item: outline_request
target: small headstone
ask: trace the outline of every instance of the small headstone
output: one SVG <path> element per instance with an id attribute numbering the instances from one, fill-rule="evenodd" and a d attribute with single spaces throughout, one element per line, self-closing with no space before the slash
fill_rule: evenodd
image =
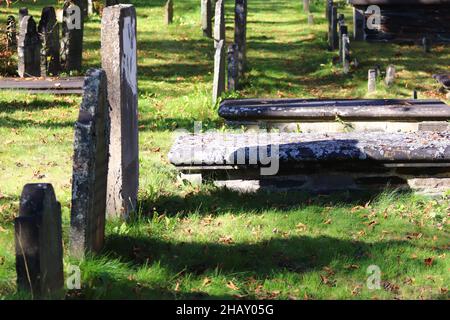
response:
<path id="1" fill-rule="evenodd" d="M 225 40 L 220 40 L 216 48 L 214 64 L 214 68 L 213 91 L 213 103 L 216 103 L 218 99 L 222 94 L 225 90 L 225 62 L 226 64 L 225 57 Z"/>
<path id="2" fill-rule="evenodd" d="M 385 84 L 388 86 L 392 86 L 395 80 L 396 76 L 396 69 L 394 65 L 389 65 L 386 70 Z"/>
<path id="3" fill-rule="evenodd" d="M 29 292 L 33 298 L 61 298 L 63 295 L 64 284 L 63 261 L 61 207 L 55 196 L 53 188 L 51 184 L 26 184 L 23 189 L 20 200 L 20 207 L 19 216 L 14 220 L 15 230 L 15 241 L 17 284 L 18 289 L 22 291 Z"/>
<path id="4" fill-rule="evenodd" d="M 61 43 L 61 59 L 62 69 L 67 72 L 76 71 L 81 71 L 82 65 L 83 40 L 84 26 L 84 20 L 82 12 L 82 0 L 67 0 L 64 2 L 63 11 L 62 36 Z"/>
<path id="5" fill-rule="evenodd" d="M 311 14 L 308 14 L 308 24 L 310 25 L 314 25 L 314 18 L 313 14 L 309 13 Z"/>
<path id="6" fill-rule="evenodd" d="M 229 45 L 227 54 L 228 78 L 228 89 L 229 91 L 233 91 L 237 90 L 238 86 L 239 73 L 238 66 L 238 48 L 237 44 L 234 43 Z"/>
<path id="7" fill-rule="evenodd" d="M 217 48 L 218 43 L 222 40 L 225 40 L 225 21 L 224 4 L 223 0 L 218 0 L 216 1 L 215 12 L 214 34 L 214 48 Z"/>
<path id="8" fill-rule="evenodd" d="M 201 19 L 202 29 L 204 36 L 211 38 L 212 36 L 212 6 L 211 1 L 213 0 L 201 0 Z"/>
<path id="9" fill-rule="evenodd" d="M 309 13 L 310 11 L 310 0 L 303 0 L 303 8 L 305 13 Z"/>
<path id="10" fill-rule="evenodd" d="M 339 60 L 342 64 L 343 59 L 343 55 L 344 45 L 343 47 L 344 42 L 343 39 L 344 35 L 348 35 L 348 28 L 346 25 L 342 24 L 340 25 L 339 26 L 339 30 L 338 34 L 339 38 Z"/>
<path id="11" fill-rule="evenodd" d="M 57 22 L 55 9 L 52 7 L 45 7 L 42 12 L 41 19 L 38 26 L 38 30 L 40 38 L 42 43 L 41 54 L 41 76 L 54 75 L 52 76 L 58 75 L 60 68 L 60 52 L 59 25 Z"/>
<path id="12" fill-rule="evenodd" d="M 24 7 L 23 7 L 19 9 L 19 12 L 18 19 L 20 25 L 20 22 L 24 17 L 29 15 L 29 13 L 28 8 Z"/>
<path id="13" fill-rule="evenodd" d="M 7 36 L 7 49 L 10 50 L 16 48 L 17 44 L 17 27 L 15 17 L 10 15 L 7 19 L 7 26 L 6 30 Z"/>
<path id="14" fill-rule="evenodd" d="M 346 33 L 342 35 L 342 58 L 343 70 L 344 74 L 348 74 L 350 70 L 350 42 L 349 37 L 347 33 Z"/>
<path id="15" fill-rule="evenodd" d="M 41 45 L 38 33 L 37 34 L 36 24 L 34 20 L 31 16 L 24 16 L 20 21 L 20 25 L 18 41 L 18 73 L 20 77 L 38 77 L 41 75 L 40 64 L 40 57 Z"/>
<path id="16" fill-rule="evenodd" d="M 72 187 L 71 223 L 70 234 L 70 252 L 73 257 L 82 258 L 87 252 L 97 253 L 102 249 L 104 241 L 107 189 L 108 162 L 109 156 L 108 150 L 109 144 L 110 125 L 106 75 L 102 69 L 90 69 L 87 73 L 83 88 L 84 92 L 78 120 L 75 125 Z"/>
<path id="17" fill-rule="evenodd" d="M 419 99 L 418 98 L 418 94 L 417 90 L 413 90 L 413 97 L 411 97 L 415 100 Z"/>
<path id="18" fill-rule="evenodd" d="M 172 0 L 168 0 L 166 3 L 165 8 L 165 23 L 168 25 L 173 23 L 173 2 Z"/>
<path id="19" fill-rule="evenodd" d="M 101 34 L 101 45 L 102 67 L 106 72 L 108 84 L 108 98 L 110 106 L 111 129 L 110 148 L 110 157 L 108 167 L 108 182 L 107 215 L 115 217 L 127 217 L 131 212 L 136 211 L 139 174 L 138 139 L 138 97 L 137 74 L 137 51 L 136 28 L 137 24 L 135 7 L 131 5 L 120 4 L 113 6 L 105 7 L 103 11 Z"/>
<path id="20" fill-rule="evenodd" d="M 247 46 L 246 44 L 247 22 L 247 0 L 235 0 L 235 31 L 234 40 L 237 46 L 238 64 L 238 77 L 242 78 L 246 68 L 246 50 Z"/>
<path id="21" fill-rule="evenodd" d="M 426 37 L 425 36 L 422 40 L 422 44 L 424 52 L 427 53 L 431 52 L 431 39 Z"/>
<path id="22" fill-rule="evenodd" d="M 372 93 L 376 91 L 376 87 L 377 73 L 376 69 L 369 69 L 368 74 L 368 93 Z"/>
<path id="23" fill-rule="evenodd" d="M 329 27 L 328 38 L 328 42 L 330 50 L 334 51 L 335 50 L 339 47 L 338 28 L 338 26 L 337 7 L 333 6 L 331 9 L 331 13 Z"/>

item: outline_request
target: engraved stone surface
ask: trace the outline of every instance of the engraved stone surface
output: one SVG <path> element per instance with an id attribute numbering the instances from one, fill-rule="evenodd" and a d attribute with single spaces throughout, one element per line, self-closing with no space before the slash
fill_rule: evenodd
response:
<path id="1" fill-rule="evenodd" d="M 74 71 L 81 71 L 82 65 L 83 40 L 84 28 L 84 16 L 82 12 L 83 5 L 81 0 L 67 0 L 64 2 L 63 11 L 62 36 L 61 43 L 61 62 L 63 70 L 67 72 Z"/>
<path id="2" fill-rule="evenodd" d="M 56 13 L 54 7 L 45 7 L 42 11 L 41 19 L 38 26 L 38 30 L 40 38 L 42 43 L 41 54 L 41 76 L 58 75 L 61 67 L 60 62 L 60 45 L 59 32 L 60 28 L 56 18 Z"/>

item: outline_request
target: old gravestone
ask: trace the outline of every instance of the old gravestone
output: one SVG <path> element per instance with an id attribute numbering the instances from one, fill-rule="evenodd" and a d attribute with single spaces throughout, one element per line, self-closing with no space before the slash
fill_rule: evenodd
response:
<path id="1" fill-rule="evenodd" d="M 83 40 L 84 26 L 84 18 L 82 12 L 82 0 L 65 0 L 63 7 L 62 39 L 61 42 L 61 61 L 62 69 L 67 72 L 76 71 L 81 71 L 82 65 Z"/>
<path id="2" fill-rule="evenodd" d="M 45 7 L 42 11 L 41 19 L 38 26 L 38 30 L 40 37 L 42 45 L 41 52 L 41 76 L 53 75 L 57 75 L 60 71 L 60 52 L 59 25 L 57 22 L 55 9 L 52 7 Z"/>
<path id="3" fill-rule="evenodd" d="M 247 0 L 235 0 L 235 31 L 234 40 L 237 45 L 238 55 L 238 77 L 242 79 L 246 66 L 246 47 L 247 47 L 246 43 L 247 23 Z"/>
<path id="4" fill-rule="evenodd" d="M 29 13 L 28 8 L 24 7 L 23 7 L 19 9 L 18 20 L 19 22 L 19 26 L 20 24 L 20 22 L 24 17 L 29 15 Z"/>
<path id="5" fill-rule="evenodd" d="M 107 214 L 111 216 L 127 217 L 129 213 L 136 209 L 137 200 L 139 167 L 138 158 L 138 106 L 137 68 L 136 13 L 134 6 L 121 4 L 104 8 L 103 12 L 101 34 L 101 44 L 102 67 L 106 71 L 108 86 L 108 98 L 111 110 L 110 115 L 111 120 L 110 155 L 108 167 L 108 181 Z"/>
<path id="6" fill-rule="evenodd" d="M 216 49 L 218 44 L 221 40 L 225 40 L 225 19 L 224 8 L 224 4 L 223 0 L 218 0 L 216 1 L 215 12 L 214 35 L 214 46 Z"/>
<path id="7" fill-rule="evenodd" d="M 328 41 L 329 49 L 333 51 L 337 49 L 339 45 L 338 32 L 338 21 L 337 8 L 335 5 L 331 7 L 330 11 L 329 28 L 328 37 Z"/>
<path id="8" fill-rule="evenodd" d="M 165 23 L 168 24 L 172 24 L 173 22 L 173 2 L 172 0 L 168 0 L 166 3 L 165 8 Z"/>
<path id="9" fill-rule="evenodd" d="M 423 37 L 422 40 L 422 44 L 423 50 L 426 54 L 427 53 L 431 52 L 431 48 L 432 44 L 431 43 L 431 39 L 427 37 Z"/>
<path id="10" fill-rule="evenodd" d="M 310 25 L 314 25 L 314 15 L 310 13 L 309 15 L 308 13 L 308 24 Z"/>
<path id="11" fill-rule="evenodd" d="M 238 86 L 239 77 L 238 68 L 238 46 L 234 43 L 229 45 L 227 53 L 227 58 L 228 74 L 227 81 L 228 85 L 228 89 L 229 91 L 233 91 L 237 90 Z"/>
<path id="12" fill-rule="evenodd" d="M 216 103 L 218 99 L 225 90 L 225 65 L 226 61 L 225 56 L 225 40 L 220 40 L 218 44 L 217 44 L 214 61 L 214 68 L 213 91 L 213 103 Z"/>
<path id="13" fill-rule="evenodd" d="M 348 28 L 345 24 L 341 23 L 339 26 L 339 30 L 338 34 L 339 40 L 339 61 L 342 62 L 343 60 L 343 47 L 344 49 L 343 43 L 344 45 L 343 39 L 342 41 L 344 35 L 348 35 Z"/>
<path id="14" fill-rule="evenodd" d="M 372 93 L 376 91 L 377 69 L 369 69 L 368 74 L 368 93 Z"/>
<path id="15" fill-rule="evenodd" d="M 211 38 L 212 36 L 212 5 L 211 0 L 201 0 L 201 20 L 202 28 L 204 36 Z"/>
<path id="16" fill-rule="evenodd" d="M 331 10 L 333 6 L 334 5 L 333 0 L 326 0 L 326 5 L 325 12 L 326 20 L 327 20 L 329 24 L 330 22 L 331 14 Z"/>
<path id="17" fill-rule="evenodd" d="M 11 15 L 7 17 L 7 26 L 6 30 L 7 38 L 7 49 L 9 50 L 15 48 L 17 44 L 17 27 L 15 17 Z"/>
<path id="18" fill-rule="evenodd" d="M 15 241 L 17 284 L 19 290 L 31 293 L 33 298 L 58 298 L 62 297 L 64 284 L 61 207 L 57 201 L 51 184 L 26 184 L 23 189 L 20 200 L 19 216 L 14 220 L 15 230 Z"/>
<path id="19" fill-rule="evenodd" d="M 20 20 L 20 24 L 18 42 L 18 73 L 20 77 L 40 77 L 40 57 L 41 45 L 38 33 L 37 34 L 36 24 L 34 20 L 31 16 L 25 16 Z"/>
<path id="20" fill-rule="evenodd" d="M 357 41 L 363 41 L 365 37 L 364 28 L 365 30 L 365 15 L 364 10 L 356 7 L 354 7 L 353 10 L 353 30 L 354 40 Z"/>
<path id="21" fill-rule="evenodd" d="M 392 86 L 395 80 L 396 76 L 396 69 L 394 65 L 389 65 L 386 70 L 385 83 L 388 86 Z"/>
<path id="22" fill-rule="evenodd" d="M 303 0 L 303 8 L 305 13 L 309 13 L 310 11 L 310 0 Z"/>
<path id="23" fill-rule="evenodd" d="M 98 253 L 103 246 L 104 240 L 107 192 L 107 182 L 108 170 L 110 125 L 106 73 L 100 69 L 89 69 L 85 78 L 83 99 L 80 109 L 78 120 L 75 125 L 73 166 L 70 241 L 70 252 L 74 257 L 82 258 L 86 252 Z"/>
<path id="24" fill-rule="evenodd" d="M 350 70 L 350 42 L 349 37 L 347 33 L 346 33 L 342 35 L 342 60 L 343 70 L 344 74 L 348 74 Z"/>

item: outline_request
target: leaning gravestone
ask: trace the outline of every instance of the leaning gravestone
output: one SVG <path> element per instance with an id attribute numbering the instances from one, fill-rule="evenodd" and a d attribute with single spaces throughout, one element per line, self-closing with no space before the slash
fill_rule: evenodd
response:
<path id="1" fill-rule="evenodd" d="M 63 11 L 62 36 L 61 47 L 61 57 L 62 69 L 67 72 L 74 71 L 81 71 L 82 65 L 83 40 L 84 26 L 84 20 L 82 12 L 82 0 L 67 0 L 64 2 Z"/>
<path id="2" fill-rule="evenodd" d="M 31 16 L 24 16 L 20 21 L 20 25 L 18 41 L 18 73 L 20 77 L 38 77 L 41 75 L 40 70 L 40 57 L 41 45 L 38 33 L 37 34 L 36 24 L 34 20 Z"/>
<path id="3" fill-rule="evenodd" d="M 70 252 L 74 257 L 82 258 L 86 252 L 97 253 L 102 249 L 104 241 L 106 208 L 108 163 L 109 155 L 108 151 L 109 145 L 110 125 L 106 73 L 100 69 L 90 69 L 87 73 L 83 88 L 84 92 L 78 120 L 75 125 L 72 189 L 71 223 L 70 236 Z"/>
<path id="4" fill-rule="evenodd" d="M 53 75 L 57 75 L 60 70 L 60 52 L 59 25 L 56 18 L 56 13 L 54 7 L 45 7 L 42 11 L 41 19 L 38 26 L 38 30 L 42 44 L 41 53 L 41 76 Z"/>
<path id="5" fill-rule="evenodd" d="M 23 189 L 20 200 L 20 207 L 19 216 L 14 220 L 15 228 L 15 241 L 17 284 L 19 290 L 31 293 L 33 298 L 58 298 L 62 297 L 64 285 L 62 236 L 61 205 L 57 202 L 53 188 L 51 184 L 26 184 Z"/>
<path id="6" fill-rule="evenodd" d="M 238 73 L 239 78 L 242 78 L 246 67 L 246 50 L 247 16 L 247 0 L 236 0 L 235 5 L 235 33 L 234 40 L 237 45 L 238 55 L 238 69 L 239 75 Z"/>
<path id="7" fill-rule="evenodd" d="M 216 49 L 218 44 L 221 40 L 225 40 L 225 19 L 224 8 L 224 4 L 223 0 L 217 0 L 216 3 L 215 10 L 215 14 L 214 35 L 214 46 Z"/>
<path id="8" fill-rule="evenodd" d="M 165 23 L 168 25 L 173 23 L 173 2 L 172 0 L 168 0 L 166 3 L 165 8 Z"/>
<path id="9" fill-rule="evenodd" d="M 204 36 L 211 38 L 212 36 L 212 6 L 211 1 L 213 0 L 201 0 L 201 20 L 202 28 Z"/>
<path id="10" fill-rule="evenodd" d="M 137 200 L 139 167 L 138 152 L 138 106 L 137 68 L 136 13 L 134 6 L 121 4 L 115 6 L 105 7 L 103 11 L 101 37 L 101 46 L 102 66 L 106 73 L 108 85 L 108 98 L 111 110 L 110 114 L 111 122 L 110 156 L 108 168 L 108 181 L 107 214 L 111 216 L 127 217 L 129 213 L 136 209 Z"/>
<path id="11" fill-rule="evenodd" d="M 216 103 L 218 99 L 225 90 L 225 63 L 226 65 L 225 56 L 225 41 L 221 40 L 218 44 L 216 50 L 214 64 L 214 68 L 213 91 L 213 103 Z"/>
<path id="12" fill-rule="evenodd" d="M 17 27 L 15 17 L 10 15 L 7 19 L 7 26 L 6 30 L 7 36 L 7 49 L 9 50 L 16 47 L 17 43 Z"/>
<path id="13" fill-rule="evenodd" d="M 239 73 L 238 66 L 238 46 L 234 43 L 229 45 L 227 53 L 227 57 L 228 75 L 227 80 L 228 78 L 227 84 L 228 82 L 228 89 L 229 91 L 233 91 L 237 90 L 238 86 Z"/>

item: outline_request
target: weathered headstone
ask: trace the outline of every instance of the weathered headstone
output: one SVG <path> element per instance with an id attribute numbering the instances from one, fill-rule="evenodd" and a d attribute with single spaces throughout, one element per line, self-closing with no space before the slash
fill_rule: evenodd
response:
<path id="1" fill-rule="evenodd" d="M 168 25 L 173 23 L 173 2 L 172 0 L 168 0 L 166 3 L 165 8 L 165 23 Z"/>
<path id="2" fill-rule="evenodd" d="M 424 37 L 422 40 L 422 44 L 423 50 L 426 54 L 427 53 L 431 52 L 431 39 L 427 37 Z"/>
<path id="3" fill-rule="evenodd" d="M 202 29 L 204 36 L 211 38 L 212 36 L 212 6 L 211 1 L 213 0 L 201 0 L 201 19 Z"/>
<path id="4" fill-rule="evenodd" d="M 369 69 L 368 74 L 368 93 L 372 93 L 376 91 L 376 85 L 377 73 L 376 69 Z"/>
<path id="5" fill-rule="evenodd" d="M 344 74 L 345 74 L 349 73 L 350 69 L 350 42 L 349 37 L 347 33 L 344 33 L 342 36 L 342 60 L 343 70 Z"/>
<path id="6" fill-rule="evenodd" d="M 314 18 L 313 14 L 309 13 L 311 14 L 308 14 L 308 23 L 309 25 L 313 25 L 314 23 Z"/>
<path id="7" fill-rule="evenodd" d="M 343 58 L 343 53 L 344 45 L 343 47 L 344 42 L 343 41 L 343 37 L 344 35 L 348 35 L 348 27 L 345 25 L 341 23 L 339 26 L 339 30 L 338 34 L 339 40 L 339 60 L 342 64 Z"/>
<path id="8" fill-rule="evenodd" d="M 7 49 L 9 50 L 15 48 L 17 45 L 17 27 L 15 17 L 10 15 L 7 19 L 7 26 L 6 30 L 7 36 Z"/>
<path id="9" fill-rule="evenodd" d="M 303 0 L 303 8 L 305 13 L 309 13 L 310 11 L 310 0 Z"/>
<path id="10" fill-rule="evenodd" d="M 84 26 L 84 20 L 82 12 L 82 0 L 67 0 L 64 2 L 63 11 L 62 36 L 61 45 L 61 59 L 62 69 L 67 72 L 76 71 L 81 71 L 82 65 L 83 40 Z"/>
<path id="11" fill-rule="evenodd" d="M 131 211 L 136 210 L 138 186 L 139 167 L 138 152 L 138 106 L 137 67 L 136 13 L 134 5 L 120 5 L 105 7 L 103 11 L 101 37 L 101 44 L 102 67 L 106 72 L 108 84 L 108 98 L 111 110 L 110 115 L 111 120 L 110 155 L 108 170 L 108 185 L 107 212 L 108 216 L 116 216 L 127 217 Z"/>
<path id="12" fill-rule="evenodd" d="M 41 45 L 38 33 L 37 34 L 36 24 L 34 20 L 31 16 L 24 16 L 20 21 L 20 25 L 18 41 L 18 73 L 20 77 L 38 77 L 41 75 L 40 70 L 40 55 Z"/>
<path id="13" fill-rule="evenodd" d="M 89 69 L 85 78 L 83 99 L 80 109 L 78 120 L 75 125 L 73 166 L 72 187 L 71 224 L 70 235 L 70 252 L 74 257 L 82 258 L 86 252 L 98 253 L 103 246 L 104 240 L 107 190 L 108 163 L 109 155 L 108 151 L 109 145 L 110 125 L 106 73 L 100 69 Z"/>
<path id="14" fill-rule="evenodd" d="M 23 7 L 19 9 L 19 13 L 18 18 L 19 24 L 20 26 L 20 22 L 24 17 L 29 15 L 29 13 L 28 8 L 24 7 Z"/>
<path id="15" fill-rule="evenodd" d="M 419 99 L 418 98 L 418 94 L 417 90 L 413 90 L 413 94 L 412 98 L 415 100 Z"/>
<path id="16" fill-rule="evenodd" d="M 33 298 L 62 298 L 64 285 L 62 236 L 61 207 L 57 201 L 51 184 L 26 184 L 23 189 L 20 200 L 20 208 L 19 215 L 15 220 L 15 241 L 17 284 L 19 290 L 31 293 Z"/>
<path id="17" fill-rule="evenodd" d="M 239 77 L 238 62 L 238 48 L 237 44 L 234 43 L 229 45 L 227 53 L 228 79 L 227 77 L 228 89 L 229 91 L 233 91 L 237 90 L 238 86 Z"/>
<path id="18" fill-rule="evenodd" d="M 338 23 L 337 8 L 338 7 L 334 6 L 331 8 L 330 15 L 330 19 L 328 37 L 328 41 L 329 49 L 333 51 L 337 49 L 339 45 L 338 30 Z"/>
<path id="19" fill-rule="evenodd" d="M 38 30 L 42 45 L 41 52 L 41 76 L 53 75 L 57 75 L 60 71 L 60 52 L 59 25 L 57 22 L 55 9 L 52 7 L 45 7 L 42 11 L 41 19 L 38 26 Z"/>
<path id="20" fill-rule="evenodd" d="M 214 64 L 214 68 L 213 91 L 213 103 L 216 103 L 218 99 L 225 90 L 225 66 L 226 62 L 225 55 L 225 40 L 220 40 L 216 48 Z"/>
<path id="21" fill-rule="evenodd" d="M 247 0 L 235 0 L 235 31 L 234 40 L 237 45 L 238 55 L 238 74 L 239 78 L 242 78 L 245 71 L 246 65 L 246 50 L 247 44 L 246 46 L 247 20 Z"/>
<path id="22" fill-rule="evenodd" d="M 353 30 L 354 40 L 357 41 L 363 41 L 365 36 L 364 32 L 365 26 L 365 17 L 364 10 L 354 7 L 353 18 Z"/>
<path id="23" fill-rule="evenodd" d="M 386 70 L 385 84 L 388 86 L 392 86 L 395 80 L 396 76 L 396 69 L 394 65 L 389 65 Z"/>
<path id="24" fill-rule="evenodd" d="M 224 4 L 223 0 L 218 0 L 216 1 L 215 12 L 214 35 L 214 48 L 217 48 L 218 43 L 222 40 L 225 40 L 225 19 L 224 8 Z"/>

